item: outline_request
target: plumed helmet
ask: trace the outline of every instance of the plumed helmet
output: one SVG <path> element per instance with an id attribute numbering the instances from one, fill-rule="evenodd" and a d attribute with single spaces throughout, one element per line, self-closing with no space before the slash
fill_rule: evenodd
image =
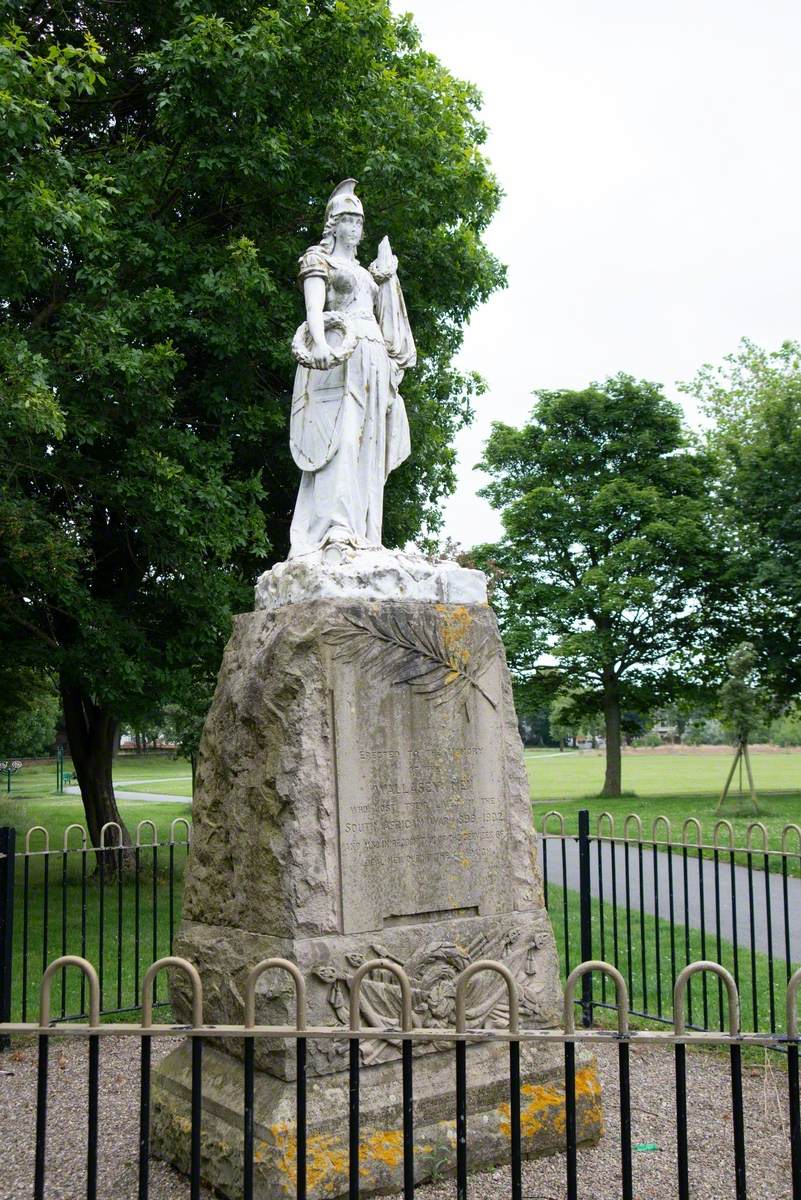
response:
<path id="1" fill-rule="evenodd" d="M 348 178 L 339 183 L 330 196 L 326 206 L 325 217 L 327 226 L 332 221 L 345 214 L 364 216 L 364 212 L 361 200 L 354 194 L 357 183 L 356 179 Z"/>

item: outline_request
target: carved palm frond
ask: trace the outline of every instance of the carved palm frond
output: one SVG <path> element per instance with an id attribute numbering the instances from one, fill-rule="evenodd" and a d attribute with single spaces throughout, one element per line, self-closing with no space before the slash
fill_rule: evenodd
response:
<path id="1" fill-rule="evenodd" d="M 430 696 L 436 704 L 459 699 L 472 687 L 479 692 L 494 709 L 498 704 L 479 682 L 493 661 L 493 650 L 489 636 L 468 644 L 462 637 L 454 647 L 447 645 L 437 621 L 413 623 L 401 615 L 391 613 L 384 616 L 369 614 L 357 618 L 344 614 L 345 624 L 331 627 L 325 637 L 335 648 L 335 657 L 357 663 L 366 671 L 379 671 L 396 685 L 407 685 L 416 693 Z"/>

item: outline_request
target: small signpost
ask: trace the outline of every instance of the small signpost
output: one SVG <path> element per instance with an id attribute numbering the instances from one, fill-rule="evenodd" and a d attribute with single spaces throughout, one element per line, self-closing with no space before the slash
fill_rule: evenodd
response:
<path id="1" fill-rule="evenodd" d="M 15 759 L 0 760 L 0 772 L 6 771 L 7 777 L 7 793 L 11 793 L 11 783 L 12 775 L 22 768 L 22 761 Z"/>

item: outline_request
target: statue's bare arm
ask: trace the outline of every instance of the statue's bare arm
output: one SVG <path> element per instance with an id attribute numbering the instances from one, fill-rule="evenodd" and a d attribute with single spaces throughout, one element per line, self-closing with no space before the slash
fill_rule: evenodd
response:
<path id="1" fill-rule="evenodd" d="M 328 369 L 332 364 L 332 357 L 325 336 L 323 317 L 326 290 L 324 278 L 318 276 L 310 276 L 304 280 L 304 296 L 306 308 L 306 317 L 313 344 L 311 355 L 314 367 L 318 369 Z"/>

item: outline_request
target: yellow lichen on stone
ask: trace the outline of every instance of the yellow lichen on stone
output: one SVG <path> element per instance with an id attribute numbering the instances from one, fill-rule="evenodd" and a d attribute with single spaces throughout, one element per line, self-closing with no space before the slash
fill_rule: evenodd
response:
<path id="1" fill-rule="evenodd" d="M 521 1094 L 527 1101 L 521 1108 L 521 1133 L 524 1138 L 532 1138 L 549 1125 L 556 1133 L 564 1133 L 566 1124 L 565 1111 L 565 1093 L 563 1085 L 525 1084 L 521 1088 Z M 583 1099 L 589 1103 L 584 1115 L 586 1124 L 599 1124 L 599 1132 L 603 1133 L 600 1103 L 601 1091 L 596 1069 L 593 1065 L 580 1069 L 576 1074 L 576 1096 L 577 1104 Z M 504 1136 L 511 1137 L 511 1108 L 506 1102 L 497 1109 L 500 1118 L 499 1129 Z"/>
<path id="2" fill-rule="evenodd" d="M 378 1131 L 370 1136 L 362 1143 L 361 1152 L 361 1158 L 373 1159 L 392 1169 L 403 1162 L 403 1136 L 401 1131 Z"/>
<path id="3" fill-rule="evenodd" d="M 457 668 L 448 678 L 448 682 L 453 682 L 458 676 L 458 669 L 463 669 L 470 660 L 470 648 L 464 643 L 474 619 L 466 606 L 460 605 L 455 607 L 437 603 L 435 607 L 442 618 L 441 628 L 442 638 L 449 661 Z"/>
<path id="4" fill-rule="evenodd" d="M 307 1138 L 307 1184 L 310 1192 L 319 1184 L 327 1182 L 334 1178 L 346 1179 L 348 1174 L 348 1153 L 341 1140 L 334 1135 L 312 1135 Z M 275 1163 L 276 1168 L 284 1177 L 281 1190 L 287 1195 L 295 1195 L 297 1170 L 297 1140 L 295 1126 L 287 1123 L 279 1123 L 270 1127 L 278 1154 Z"/>

